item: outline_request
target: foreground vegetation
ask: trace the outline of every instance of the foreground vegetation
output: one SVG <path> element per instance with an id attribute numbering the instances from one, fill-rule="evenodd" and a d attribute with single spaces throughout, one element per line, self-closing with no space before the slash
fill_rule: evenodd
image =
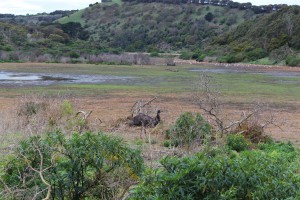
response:
<path id="1" fill-rule="evenodd" d="M 63 133 L 58 131 L 36 136 L 20 141 L 11 155 L 4 156 L 0 161 L 0 189 L 1 199 L 27 199 L 31 198 L 42 199 L 80 199 L 84 198 L 95 199 L 146 199 L 298 199 L 300 194 L 300 181 L 298 173 L 299 165 L 299 151 L 290 143 L 275 143 L 270 137 L 266 140 L 263 135 L 256 135 L 263 140 L 251 140 L 248 134 L 229 134 L 223 144 L 214 144 L 213 132 L 210 125 L 198 114 L 195 122 L 191 113 L 184 113 L 176 122 L 171 130 L 175 130 L 175 137 L 185 143 L 180 143 L 180 149 L 193 143 L 203 148 L 200 152 L 174 156 L 167 156 L 160 160 L 159 168 L 145 167 L 140 151 L 130 148 L 120 139 L 103 133 L 79 132 L 68 137 Z M 186 135 L 177 133 L 185 130 Z"/>
<path id="2" fill-rule="evenodd" d="M 101 134 L 85 133 L 81 135 L 77 134 L 72 135 L 72 137 L 67 139 L 61 132 L 48 133 L 45 137 L 31 137 L 30 139 L 20 142 L 14 155 L 10 156 L 4 165 L 2 163 L 0 188 L 4 189 L 1 193 L 1 199 L 29 199 L 33 197 L 40 199 L 44 197 L 47 199 L 80 199 L 86 197 L 102 199 L 122 198 L 117 196 L 119 195 L 138 178 L 143 170 L 143 161 L 138 151 L 128 148 L 120 139 Z"/>
<path id="3" fill-rule="evenodd" d="M 152 169 L 148 170 L 143 178 L 141 183 L 132 190 L 132 199 L 229 199 L 295 199 L 299 198 L 300 192 L 300 180 L 297 172 L 298 168 L 299 156 L 297 151 L 291 144 L 275 143 L 271 142 L 258 145 L 255 150 L 246 150 L 239 153 L 233 150 L 229 150 L 230 146 L 222 148 L 207 148 L 204 152 L 200 152 L 195 155 L 181 158 L 175 157 L 166 157 L 160 161 L 162 167 L 158 169 Z"/>

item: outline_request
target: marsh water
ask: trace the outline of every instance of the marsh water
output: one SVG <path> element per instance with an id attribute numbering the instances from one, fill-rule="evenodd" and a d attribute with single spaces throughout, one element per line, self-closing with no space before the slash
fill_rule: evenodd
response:
<path id="1" fill-rule="evenodd" d="M 102 75 L 95 75 L 85 74 L 87 75 L 72 74 L 58 73 L 60 74 L 46 73 L 28 73 L 16 72 L 4 71 L 0 71 L 0 85 L 25 86 L 29 85 L 36 86 L 40 85 L 63 84 L 69 84 L 73 83 L 75 84 L 94 83 L 92 84 L 103 83 L 116 82 L 118 83 L 125 82 L 133 77 L 118 76 Z"/>

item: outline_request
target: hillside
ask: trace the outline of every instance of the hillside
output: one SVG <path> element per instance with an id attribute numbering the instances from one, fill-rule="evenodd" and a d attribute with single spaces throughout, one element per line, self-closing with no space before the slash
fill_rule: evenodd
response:
<path id="1" fill-rule="evenodd" d="M 90 39 L 96 42 L 100 42 L 104 48 L 111 47 L 118 47 L 126 51 L 173 51 L 185 49 L 196 49 L 205 46 L 212 36 L 215 36 L 226 31 L 235 26 L 255 16 L 254 11 L 246 10 L 231 9 L 227 7 L 211 6 L 207 6 L 192 4 L 176 4 L 154 3 L 135 3 L 125 2 L 121 5 L 117 4 L 110 5 L 96 4 L 86 9 L 82 16 L 84 18 L 85 24 L 91 35 Z"/>
<path id="2" fill-rule="evenodd" d="M 26 16 L 3 15 L 0 30 L 1 34 L 0 41 L 0 61 L 37 61 L 60 62 L 64 60 L 75 62 L 89 62 L 91 56 L 106 52 L 114 53 L 129 52 L 147 52 L 151 53 L 166 52 L 188 52 L 182 57 L 188 59 L 193 58 L 224 62 L 249 62 L 268 57 L 266 64 L 283 63 L 291 61 L 292 65 L 298 65 L 297 51 L 299 50 L 299 13 L 299 6 L 290 7 L 282 5 L 265 6 L 260 7 L 237 3 L 217 4 L 213 1 L 209 4 L 193 3 L 159 2 L 119 1 L 115 0 L 111 2 L 90 4 L 88 8 L 77 11 L 56 11 L 49 14 Z"/>
<path id="3" fill-rule="evenodd" d="M 299 54 L 297 53 L 300 49 L 300 23 L 299 25 L 300 17 L 300 6 L 284 7 L 277 12 L 248 21 L 240 25 L 235 29 L 216 37 L 210 45 L 213 45 L 209 48 L 217 48 L 223 50 L 223 55 L 228 55 L 220 59 L 221 61 L 234 62 L 250 61 L 269 56 L 270 62 L 277 63 L 286 59 L 288 60 L 294 58 L 299 60 Z"/>

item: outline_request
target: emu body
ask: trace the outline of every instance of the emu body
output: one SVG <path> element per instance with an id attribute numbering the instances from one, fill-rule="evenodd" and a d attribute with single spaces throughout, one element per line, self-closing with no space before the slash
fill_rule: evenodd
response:
<path id="1" fill-rule="evenodd" d="M 158 110 L 157 113 L 156 117 L 154 118 L 151 117 L 142 113 L 140 113 L 134 117 L 133 118 L 132 122 L 131 123 L 132 126 L 140 126 L 151 127 L 155 127 L 160 121 L 160 112 L 162 111 Z"/>
<path id="2" fill-rule="evenodd" d="M 160 121 L 161 120 L 160 115 L 161 111 L 159 110 L 158 109 L 157 114 L 154 118 L 149 116 L 142 113 L 140 113 L 134 117 L 133 118 L 131 123 L 129 124 L 132 126 L 141 126 L 142 128 L 141 133 L 146 127 L 150 127 L 152 128 L 156 126 Z M 146 130 L 145 133 L 146 135 Z"/>

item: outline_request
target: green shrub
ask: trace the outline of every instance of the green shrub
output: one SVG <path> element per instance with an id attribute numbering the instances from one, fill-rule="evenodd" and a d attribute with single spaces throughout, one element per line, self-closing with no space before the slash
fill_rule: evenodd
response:
<path id="1" fill-rule="evenodd" d="M 209 22 L 210 22 L 214 19 L 214 15 L 210 12 L 209 12 L 205 15 L 205 19 Z"/>
<path id="2" fill-rule="evenodd" d="M 61 113 L 62 117 L 65 116 L 69 116 L 75 114 L 74 111 L 75 113 L 73 105 L 70 101 L 66 100 L 64 100 L 60 106 Z"/>
<path id="3" fill-rule="evenodd" d="M 199 57 L 199 53 L 193 53 L 191 57 L 193 59 L 197 59 Z"/>
<path id="4" fill-rule="evenodd" d="M 260 59 L 265 57 L 269 54 L 263 49 L 261 48 L 257 48 L 255 49 L 254 49 L 246 53 L 246 56 L 249 61 L 252 61 Z"/>
<path id="5" fill-rule="evenodd" d="M 12 51 L 13 49 L 11 46 L 7 45 L 2 45 L 4 46 L 0 46 L 0 50 L 8 51 Z"/>
<path id="6" fill-rule="evenodd" d="M 238 152 L 246 150 L 248 150 L 250 146 L 250 144 L 244 136 L 239 134 L 231 134 L 227 136 L 227 140 L 226 143 L 228 147 L 232 150 L 234 150 Z"/>
<path id="7" fill-rule="evenodd" d="M 186 113 L 181 114 L 179 118 L 176 121 L 174 126 L 170 128 L 171 129 L 166 132 L 166 136 L 171 139 L 171 144 L 173 145 L 177 145 L 182 146 L 186 144 L 189 146 L 194 142 L 199 142 L 203 143 L 203 141 L 206 137 L 206 136 L 210 134 L 212 130 L 212 128 L 203 118 L 199 113 L 195 117 L 192 113 L 188 112 L 184 112 Z"/>
<path id="8" fill-rule="evenodd" d="M 265 152 L 269 153 L 271 156 L 276 157 L 285 157 L 285 158 L 288 162 L 292 162 L 298 155 L 297 149 L 289 142 L 290 143 L 276 143 L 272 141 L 265 143 L 261 143 L 258 145 L 259 149 L 263 150 Z"/>
<path id="9" fill-rule="evenodd" d="M 115 199 L 126 189 L 127 184 L 138 179 L 143 170 L 143 161 L 139 151 L 128 148 L 121 139 L 108 136 L 102 133 L 94 134 L 88 132 L 81 135 L 77 134 L 73 134 L 68 140 L 63 133 L 57 132 L 48 134 L 45 138 L 36 136 L 24 141 L 20 142 L 13 157 L 5 166 L 5 171 L 1 172 L 1 179 L 6 185 L 5 187 L 0 181 L 0 192 L 3 198 L 6 186 L 12 188 L 12 193 L 5 196 L 14 199 L 32 199 L 35 194 L 37 199 L 41 199 L 45 197 L 48 191 L 50 191 L 50 199 L 83 199 L 87 198 L 98 199 Z M 50 190 L 46 183 L 50 184 L 51 188 Z"/>
<path id="10" fill-rule="evenodd" d="M 191 59 L 193 55 L 191 52 L 182 52 L 179 57 L 180 59 L 187 60 Z"/>
<path id="11" fill-rule="evenodd" d="M 69 53 L 69 56 L 72 58 L 79 58 L 80 57 L 79 53 L 72 51 Z"/>
<path id="12" fill-rule="evenodd" d="M 203 61 L 206 56 L 205 54 L 203 54 L 199 55 L 196 59 L 196 61 L 201 62 Z"/>
<path id="13" fill-rule="evenodd" d="M 151 52 L 150 55 L 152 57 L 159 57 L 159 53 L 157 52 Z"/>
<path id="14" fill-rule="evenodd" d="M 176 199 L 228 199 L 241 199 L 245 200 L 260 199 L 299 199 L 300 182 L 300 178 L 297 173 L 298 165 L 298 155 L 296 151 L 291 149 L 287 144 L 278 145 L 273 143 L 266 146 L 269 150 L 265 151 L 261 150 L 244 151 L 240 153 L 229 152 L 230 156 L 224 150 L 219 151 L 213 150 L 218 153 L 212 155 L 203 153 L 200 153 L 194 156 L 181 158 L 175 157 L 167 157 L 161 160 L 162 169 L 154 170 L 149 170 L 140 184 L 131 191 L 131 200 L 148 199 L 161 199 L 167 200 Z M 289 154 L 294 154 L 287 159 L 287 149 Z"/>
<path id="15" fill-rule="evenodd" d="M 289 66 L 300 66 L 300 57 L 298 56 L 288 56 L 286 60 L 286 64 Z"/>

